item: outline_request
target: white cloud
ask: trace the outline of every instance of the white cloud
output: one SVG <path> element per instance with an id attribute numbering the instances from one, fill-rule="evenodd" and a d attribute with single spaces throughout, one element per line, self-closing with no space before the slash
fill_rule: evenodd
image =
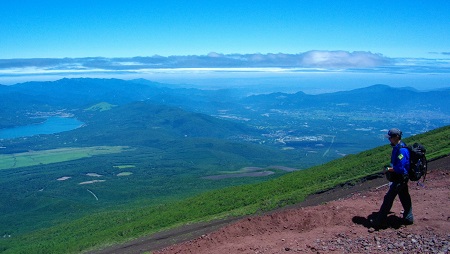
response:
<path id="1" fill-rule="evenodd" d="M 214 52 L 210 52 L 208 55 L 208 57 L 223 57 L 223 54 L 221 54 Z"/>
<path id="2" fill-rule="evenodd" d="M 310 51 L 302 54 L 302 63 L 304 66 L 315 67 L 323 67 L 334 68 L 351 67 L 362 68 L 382 66 L 390 63 L 391 60 L 379 54 L 375 54 L 368 52 L 352 52 L 352 53 L 345 51 Z"/>

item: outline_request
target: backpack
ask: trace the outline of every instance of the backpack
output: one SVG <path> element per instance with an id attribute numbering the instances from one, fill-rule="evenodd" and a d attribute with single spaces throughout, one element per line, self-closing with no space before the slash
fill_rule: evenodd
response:
<path id="1" fill-rule="evenodd" d="M 426 177 L 427 171 L 427 160 L 425 155 L 426 153 L 426 149 L 422 144 L 418 143 L 414 143 L 412 146 L 410 145 L 406 147 L 408 150 L 410 154 L 410 166 L 408 170 L 409 178 L 412 181 L 419 181 L 422 177 L 423 175 L 423 180 L 424 182 Z"/>

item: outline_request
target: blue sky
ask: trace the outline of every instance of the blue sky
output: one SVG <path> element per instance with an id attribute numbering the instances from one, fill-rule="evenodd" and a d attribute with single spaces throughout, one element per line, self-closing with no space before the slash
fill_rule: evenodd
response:
<path id="1" fill-rule="evenodd" d="M 0 11 L 0 30 L 2 35 L 0 59 L 17 58 L 106 57 L 126 57 L 159 55 L 163 56 L 178 55 L 203 55 L 212 52 L 227 54 L 240 53 L 299 53 L 311 50 L 327 50 L 368 51 L 385 55 L 389 57 L 436 57 L 429 52 L 450 52 L 450 1 L 443 0 L 423 1 L 381 1 L 359 0 L 336 1 L 312 0 L 308 1 L 296 0 L 289 1 L 285 0 L 220 0 L 152 1 L 56 0 L 16 0 L 14 1 L 2 1 Z"/>
<path id="2" fill-rule="evenodd" d="M 428 72 L 448 75 L 450 67 L 450 1 L 444 0 L 422 1 L 383 1 L 355 0 L 338 1 L 312 0 L 308 1 L 296 0 L 195 0 L 187 1 L 171 0 L 155 1 L 53 0 L 17 0 L 0 2 L 0 83 L 12 82 L 15 77 L 38 74 L 44 76 L 71 74 L 88 75 L 103 73 L 138 72 L 143 69 L 163 68 L 269 68 L 280 67 L 285 68 L 346 69 L 382 72 Z"/>

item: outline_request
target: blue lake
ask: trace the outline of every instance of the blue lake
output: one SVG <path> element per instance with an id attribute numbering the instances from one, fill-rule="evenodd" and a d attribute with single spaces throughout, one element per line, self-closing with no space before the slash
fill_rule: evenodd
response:
<path id="1" fill-rule="evenodd" d="M 13 127 L 15 128 L 0 129 L 0 139 L 9 139 L 21 137 L 25 137 L 32 136 L 40 134 L 53 134 L 61 132 L 68 131 L 81 127 L 84 123 L 74 118 L 54 117 L 50 117 L 45 122 L 38 124 L 32 124 L 32 125 Z"/>

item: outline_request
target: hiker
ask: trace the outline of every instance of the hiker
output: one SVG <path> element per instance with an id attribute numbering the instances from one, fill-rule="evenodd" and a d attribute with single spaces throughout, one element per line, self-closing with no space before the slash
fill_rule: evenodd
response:
<path id="1" fill-rule="evenodd" d="M 371 222 L 375 228 L 386 227 L 387 216 L 391 209 L 395 198 L 398 195 L 404 210 L 403 215 L 403 223 L 408 225 L 413 224 L 412 203 L 408 188 L 408 181 L 409 179 L 408 172 L 410 161 L 410 153 L 401 139 L 402 137 L 402 132 L 396 128 L 392 128 L 388 132 L 387 136 L 392 147 L 391 162 L 390 166 L 386 168 L 387 177 L 390 182 L 388 192 L 386 193 L 378 214 Z"/>

